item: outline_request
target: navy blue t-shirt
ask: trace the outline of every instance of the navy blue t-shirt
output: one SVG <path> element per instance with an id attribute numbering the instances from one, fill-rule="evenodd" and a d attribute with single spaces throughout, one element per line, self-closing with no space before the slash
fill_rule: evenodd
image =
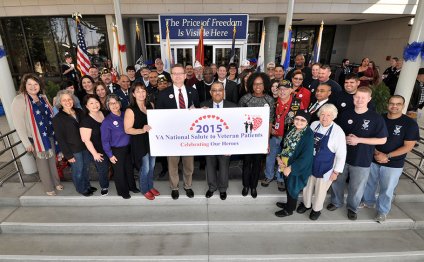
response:
<path id="1" fill-rule="evenodd" d="M 336 94 L 338 95 L 334 97 L 328 102 L 334 104 L 338 110 L 338 114 L 340 115 L 345 111 L 349 109 L 354 109 L 354 107 L 353 98 L 354 94 L 350 94 L 345 91 L 343 91 Z M 367 106 L 369 110 L 375 111 L 375 106 L 373 100 L 371 100 L 368 104 Z"/>
<path id="2" fill-rule="evenodd" d="M 387 115 L 383 115 L 387 128 L 389 135 L 387 141 L 384 145 L 380 145 L 376 146 L 377 150 L 386 154 L 387 154 L 399 148 L 404 145 L 404 141 L 418 141 L 420 138 L 419 133 L 419 129 L 418 124 L 409 117 L 403 114 L 400 118 L 394 119 L 388 119 Z M 377 163 L 380 165 L 396 168 L 403 168 L 406 154 L 397 156 L 390 159 L 388 163 L 383 164 Z M 375 164 L 377 162 L 374 160 Z"/>
<path id="3" fill-rule="evenodd" d="M 354 134 L 358 137 L 365 138 L 383 138 L 388 136 L 388 134 L 385 122 L 382 116 L 371 110 L 361 114 L 357 114 L 354 110 L 346 110 L 340 117 L 339 124 L 347 136 L 350 134 Z M 370 167 L 372 161 L 375 145 L 359 144 L 355 146 L 347 145 L 347 152 L 346 163 L 353 166 L 366 167 Z"/>

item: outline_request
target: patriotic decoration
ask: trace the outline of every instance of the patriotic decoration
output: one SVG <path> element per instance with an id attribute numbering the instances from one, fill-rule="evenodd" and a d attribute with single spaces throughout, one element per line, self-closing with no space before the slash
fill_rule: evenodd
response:
<path id="1" fill-rule="evenodd" d="M 203 33 L 204 31 L 203 26 L 202 24 L 200 29 L 199 36 L 199 40 L 197 48 L 196 57 L 196 61 L 198 61 L 203 67 L 204 65 L 204 52 L 203 37 L 204 39 Z"/>
<path id="2" fill-rule="evenodd" d="M 285 70 L 287 70 L 290 66 L 290 61 L 291 45 L 292 31 L 291 27 L 289 27 L 288 36 L 287 42 L 284 42 L 283 45 L 283 49 L 285 52 L 283 51 L 284 57 L 282 57 L 282 62 L 281 62 Z"/>
<path id="3" fill-rule="evenodd" d="M 258 59 L 257 62 L 257 71 L 260 72 L 264 72 L 264 47 L 265 37 L 266 31 L 265 33 L 265 28 L 263 28 L 261 38 L 261 42 L 260 46 Z"/>
<path id="4" fill-rule="evenodd" d="M 141 67 L 145 66 L 144 61 L 141 42 L 141 31 L 138 23 L 136 20 L 136 30 L 135 49 L 135 56 L 136 64 L 135 62 L 136 71 L 138 71 Z"/>
<path id="5" fill-rule="evenodd" d="M 235 46 L 236 32 L 236 27 L 234 24 L 233 35 L 232 42 L 232 46 L 230 58 L 230 63 L 234 63 L 236 54 L 235 50 Z"/>
<path id="6" fill-rule="evenodd" d="M 166 49 L 164 65 L 165 66 L 164 70 L 170 72 L 171 67 L 173 63 L 171 53 L 170 39 L 169 32 L 169 25 L 167 20 L 166 25 Z"/>
<path id="7" fill-rule="evenodd" d="M 314 63 L 319 63 L 320 53 L 321 44 L 322 38 L 322 34 L 323 30 L 324 22 L 322 21 L 319 32 L 317 40 L 314 47 L 313 54 L 311 58 L 311 62 Z"/>
<path id="8" fill-rule="evenodd" d="M 89 58 L 86 44 L 83 31 L 79 19 L 80 21 L 81 15 L 78 13 L 74 13 L 73 16 L 75 17 L 77 26 L 77 68 L 80 72 L 82 76 L 86 75 L 88 74 L 91 63 Z"/>

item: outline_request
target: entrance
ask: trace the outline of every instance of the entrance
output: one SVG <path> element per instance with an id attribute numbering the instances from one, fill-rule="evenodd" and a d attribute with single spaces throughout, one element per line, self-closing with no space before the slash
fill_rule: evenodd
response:
<path id="1" fill-rule="evenodd" d="M 214 63 L 218 65 L 223 65 L 221 64 L 227 65 L 230 63 L 231 55 L 231 49 L 232 51 L 231 45 L 214 45 L 213 48 Z M 235 58 L 233 62 L 239 65 L 240 61 L 242 46 L 240 45 L 236 45 L 235 48 Z"/>
<path id="2" fill-rule="evenodd" d="M 231 58 L 231 45 L 204 45 L 205 66 L 208 66 L 213 63 L 219 65 L 223 64 L 228 65 Z M 196 45 L 179 45 L 176 47 L 172 47 L 171 51 L 173 58 L 175 64 L 182 64 L 184 67 L 188 64 L 192 64 L 194 67 L 196 52 Z M 234 64 L 235 62 L 238 66 L 240 62 L 240 57 L 242 57 L 242 45 L 236 45 L 235 50 L 235 55 Z"/>

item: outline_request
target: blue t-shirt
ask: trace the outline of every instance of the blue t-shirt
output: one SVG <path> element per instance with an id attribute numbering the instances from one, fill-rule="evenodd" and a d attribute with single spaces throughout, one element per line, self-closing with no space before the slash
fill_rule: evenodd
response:
<path id="1" fill-rule="evenodd" d="M 386 154 L 387 154 L 403 146 L 405 141 L 416 141 L 420 139 L 419 133 L 419 129 L 418 124 L 409 117 L 403 114 L 400 118 L 394 119 L 388 119 L 387 115 L 383 115 L 387 128 L 389 135 L 387 141 L 384 145 L 380 145 L 376 146 L 377 150 Z M 391 158 L 389 162 L 384 164 L 377 163 L 381 165 L 394 168 L 403 168 L 406 155 L 405 154 Z M 375 164 L 377 162 L 374 160 Z"/>
<path id="2" fill-rule="evenodd" d="M 354 134 L 358 137 L 365 138 L 383 138 L 388 136 L 388 134 L 385 122 L 382 116 L 372 110 L 368 110 L 364 113 L 358 114 L 353 110 L 346 110 L 340 117 L 339 124 L 347 136 L 350 134 Z M 353 166 L 366 167 L 370 167 L 372 161 L 375 145 L 359 144 L 355 146 L 347 145 L 347 152 L 346 163 Z"/>

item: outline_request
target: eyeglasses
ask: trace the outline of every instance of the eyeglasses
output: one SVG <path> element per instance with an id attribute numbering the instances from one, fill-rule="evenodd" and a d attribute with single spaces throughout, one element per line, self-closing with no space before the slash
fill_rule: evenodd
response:
<path id="1" fill-rule="evenodd" d="M 307 122 L 307 120 L 303 118 L 299 117 L 295 117 L 294 120 L 296 121 L 303 122 Z"/>
<path id="2" fill-rule="evenodd" d="M 211 92 L 216 93 L 221 93 L 225 91 L 222 89 L 211 89 Z"/>

